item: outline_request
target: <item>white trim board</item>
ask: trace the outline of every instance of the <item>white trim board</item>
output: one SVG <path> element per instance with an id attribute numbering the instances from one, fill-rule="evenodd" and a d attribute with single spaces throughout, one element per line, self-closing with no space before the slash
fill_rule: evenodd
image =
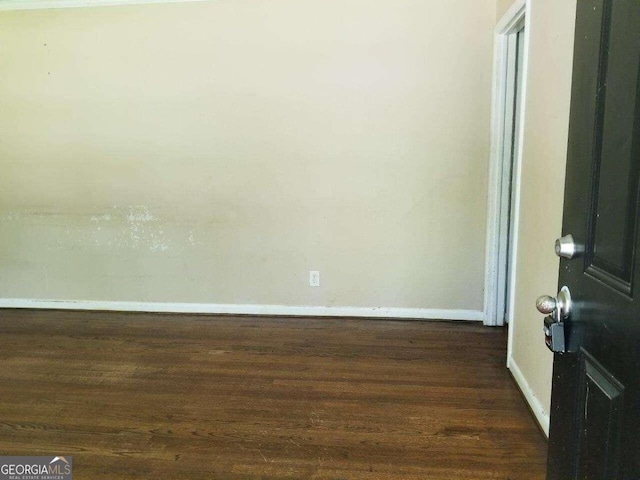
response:
<path id="1" fill-rule="evenodd" d="M 515 282 L 516 258 L 518 237 L 520 182 L 520 168 L 522 153 L 526 100 L 528 61 L 529 29 L 528 0 L 516 0 L 494 28 L 494 36 L 491 125 L 491 133 L 487 211 L 487 227 L 485 259 L 485 289 L 484 304 L 485 324 L 491 326 L 502 325 L 502 318 L 499 318 L 498 312 L 504 305 L 498 305 L 500 295 L 498 291 L 499 266 L 500 224 L 505 220 L 501 218 L 500 208 L 503 167 L 503 141 L 505 129 L 505 119 L 507 52 L 508 36 L 512 34 L 520 22 L 525 19 L 522 97 L 519 124 L 520 143 L 514 161 L 512 178 L 514 191 L 513 200 L 513 247 L 508 260 L 512 266 L 509 281 L 509 291 L 513 294 Z M 511 309 L 507 314 L 509 319 L 513 318 Z M 512 299 L 509 304 L 513 306 Z"/>
<path id="2" fill-rule="evenodd" d="M 62 8 L 70 8 L 91 7 L 106 6 L 148 4 L 173 3 L 201 2 L 211 0 L 0 0 L 0 11 L 15 10 L 55 9 Z"/>
<path id="3" fill-rule="evenodd" d="M 521 21 L 527 10 L 528 5 L 528 0 L 515 0 L 513 3 L 497 23 L 494 29 L 494 33 L 497 35 L 505 34 L 509 32 Z"/>
<path id="4" fill-rule="evenodd" d="M 547 437 L 549 437 L 549 426 L 550 420 L 549 413 L 545 411 L 539 399 L 534 394 L 531 388 L 517 364 L 513 358 L 509 358 L 507 364 L 507 365 L 511 372 L 513 377 L 524 395 L 530 407 L 534 414 L 536 420 Z"/>
<path id="5" fill-rule="evenodd" d="M 315 306 L 258 305 L 190 303 L 173 303 L 151 302 L 51 300 L 12 299 L 0 299 L 0 308 L 45 309 L 145 312 L 154 313 L 183 313 L 208 314 L 253 315 L 290 316 L 349 317 L 415 319 L 483 321 L 483 311 L 450 309 L 393 308 L 385 307 L 337 307 Z"/>

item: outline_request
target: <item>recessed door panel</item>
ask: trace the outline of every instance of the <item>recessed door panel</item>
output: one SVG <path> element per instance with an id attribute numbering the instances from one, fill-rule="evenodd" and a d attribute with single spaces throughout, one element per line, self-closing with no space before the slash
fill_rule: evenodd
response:
<path id="1" fill-rule="evenodd" d="M 635 133 L 638 127 L 638 91 L 627 86 L 637 84 L 640 64 L 640 34 L 630 38 L 627 32 L 638 24 L 639 8 L 631 2 L 614 2 L 610 0 L 605 2 L 602 20 L 601 49 L 607 55 L 600 55 L 594 139 L 594 151 L 591 219 L 587 247 L 587 272 L 625 294 L 631 294 L 634 257 L 634 243 L 637 215 L 636 203 L 638 191 L 638 137 Z"/>
<path id="2" fill-rule="evenodd" d="M 619 469 L 620 451 L 620 425 L 622 420 L 624 387 L 606 369 L 587 353 L 583 351 L 582 360 L 582 375 L 580 391 L 579 410 L 582 414 L 579 424 L 577 473 L 575 478 L 582 480 L 605 480 L 617 478 Z"/>

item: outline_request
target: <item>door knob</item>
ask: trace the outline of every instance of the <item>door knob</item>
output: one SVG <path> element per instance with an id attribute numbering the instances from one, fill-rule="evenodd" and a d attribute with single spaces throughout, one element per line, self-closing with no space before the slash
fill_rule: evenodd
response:
<path id="1" fill-rule="evenodd" d="M 569 289 L 564 285 L 556 297 L 546 295 L 539 297 L 536 301 L 536 307 L 540 313 L 547 315 L 544 320 L 544 325 L 543 330 L 545 337 L 545 344 L 551 351 L 563 354 L 566 350 L 565 341 L 564 320 L 568 318 L 571 312 L 572 303 Z"/>
<path id="2" fill-rule="evenodd" d="M 555 252 L 557 256 L 563 258 L 570 259 L 574 258 L 578 254 L 577 249 L 573 236 L 569 234 L 559 238 L 555 240 Z"/>
<path id="3" fill-rule="evenodd" d="M 553 297 L 548 295 L 544 295 L 539 297 L 536 301 L 536 307 L 539 312 L 546 315 L 552 314 L 556 310 L 557 306 L 557 301 L 556 297 Z"/>
<path id="4" fill-rule="evenodd" d="M 556 297 L 545 295 L 539 297 L 536 301 L 536 307 L 539 312 L 556 318 L 556 321 L 560 321 L 569 317 L 572 305 L 570 291 L 566 286 L 563 286 Z"/>

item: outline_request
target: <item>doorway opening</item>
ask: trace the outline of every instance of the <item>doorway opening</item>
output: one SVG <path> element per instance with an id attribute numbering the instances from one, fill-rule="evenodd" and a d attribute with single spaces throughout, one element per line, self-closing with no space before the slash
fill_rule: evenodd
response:
<path id="1" fill-rule="evenodd" d="M 507 35 L 507 54 L 504 120 L 504 127 L 501 152 L 501 164 L 502 170 L 499 188 L 500 192 L 498 225 L 499 233 L 497 284 L 497 308 L 496 312 L 499 324 L 509 323 L 509 315 L 511 286 L 509 279 L 513 264 L 510 254 L 513 250 L 514 236 L 514 182 L 515 160 L 521 141 L 520 131 L 522 100 L 522 84 L 524 41 L 524 18 L 511 34 Z"/>
<path id="2" fill-rule="evenodd" d="M 491 155 L 489 190 L 488 221 L 485 290 L 485 324 L 499 326 L 509 323 L 512 316 L 513 290 L 515 274 L 514 266 L 516 257 L 520 170 L 520 163 L 522 148 L 522 123 L 524 108 L 527 32 L 525 24 L 526 15 L 526 0 L 516 1 L 495 28 Z"/>

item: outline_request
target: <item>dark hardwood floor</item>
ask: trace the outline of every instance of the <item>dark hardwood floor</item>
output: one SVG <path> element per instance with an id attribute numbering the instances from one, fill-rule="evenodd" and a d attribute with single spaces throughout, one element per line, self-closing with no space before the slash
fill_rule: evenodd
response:
<path id="1" fill-rule="evenodd" d="M 74 479 L 416 479 L 544 479 L 547 445 L 505 367 L 506 330 L 465 323 L 335 319 L 232 317 L 11 310 L 0 310 L 0 455 L 73 455 Z"/>

